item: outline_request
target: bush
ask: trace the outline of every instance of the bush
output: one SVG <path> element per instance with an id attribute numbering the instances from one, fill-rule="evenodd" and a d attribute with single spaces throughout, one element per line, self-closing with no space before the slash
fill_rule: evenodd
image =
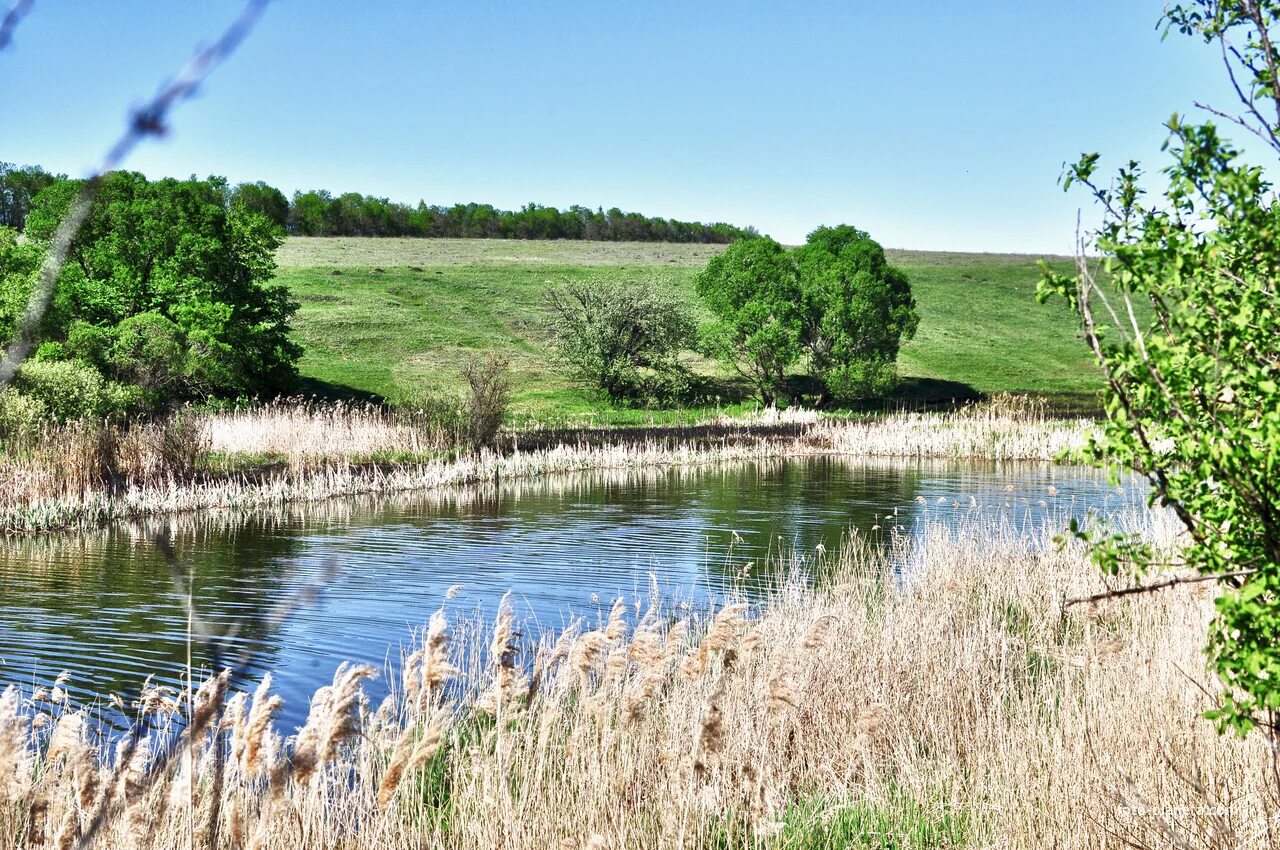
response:
<path id="1" fill-rule="evenodd" d="M 85 418 L 96 418 L 102 415 L 105 404 L 105 379 L 90 366 L 71 361 L 28 361 L 21 366 L 15 377 L 14 388 L 40 403 L 51 418 L 62 422 Z"/>
<path id="2" fill-rule="evenodd" d="M 688 385 L 688 375 L 677 359 L 680 352 L 695 344 L 696 323 L 678 296 L 651 281 L 638 284 L 625 284 L 595 279 L 579 281 L 570 281 L 549 290 L 546 299 L 552 315 L 549 330 L 557 358 L 582 381 L 603 391 L 614 402 L 648 401 L 662 403 L 673 401 Z"/>
<path id="3" fill-rule="evenodd" d="M 500 355 L 491 355 L 482 360 L 472 360 L 464 365 L 462 372 L 468 386 L 468 393 L 464 405 L 468 442 L 472 449 L 493 448 L 509 407 L 511 391 L 511 382 L 508 359 Z"/>
<path id="4" fill-rule="evenodd" d="M 27 443 L 35 439 L 39 434 L 42 424 L 48 419 L 48 412 L 43 403 L 10 387 L 0 393 L 0 440 L 7 445 Z"/>

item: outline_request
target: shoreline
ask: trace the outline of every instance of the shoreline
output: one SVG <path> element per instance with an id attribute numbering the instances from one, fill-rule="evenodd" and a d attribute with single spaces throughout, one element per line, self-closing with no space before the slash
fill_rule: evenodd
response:
<path id="1" fill-rule="evenodd" d="M 336 446 L 325 443 L 333 438 L 334 422 L 330 415 L 290 413 L 290 421 L 271 423 L 269 412 L 208 415 L 203 422 L 213 450 L 232 456 L 269 455 L 285 458 L 271 469 L 195 475 L 182 479 L 171 475 L 146 477 L 117 488 L 81 486 L 43 497 L 10 496 L 8 503 L 0 502 L 0 532 L 7 536 L 79 531 L 146 516 L 220 510 L 255 510 L 298 501 L 317 501 L 349 496 L 417 491 L 601 470 L 703 465 L 710 463 L 828 455 L 876 458 L 930 458 L 964 460 L 1053 462 L 1083 447 L 1089 422 L 969 411 L 937 414 L 891 414 L 874 419 L 835 421 L 805 414 L 788 419 L 785 413 L 748 420 L 723 420 L 696 427 L 626 429 L 621 440 L 610 439 L 611 429 L 600 430 L 556 437 L 539 446 L 539 432 L 512 435 L 512 451 L 404 462 L 378 462 L 361 459 L 382 452 L 422 448 L 416 435 L 383 420 L 348 420 Z"/>

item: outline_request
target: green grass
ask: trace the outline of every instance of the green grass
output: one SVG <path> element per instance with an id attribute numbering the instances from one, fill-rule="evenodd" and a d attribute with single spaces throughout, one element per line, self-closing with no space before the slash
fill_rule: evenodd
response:
<path id="1" fill-rule="evenodd" d="M 590 416 L 614 423 L 664 422 L 689 413 L 617 410 L 574 382 L 554 365 L 545 345 L 543 295 L 549 284 L 590 275 L 629 283 L 655 277 L 686 293 L 695 305 L 692 278 L 722 246 L 619 243 L 396 239 L 292 238 L 281 248 L 279 277 L 303 304 L 295 321 L 297 338 L 307 350 L 300 365 L 307 391 L 336 397 L 375 396 L 404 401 L 459 391 L 461 364 L 479 352 L 503 352 L 511 358 L 515 384 L 514 405 L 516 413 L 548 420 Z M 1067 401 L 1092 397 L 1102 385 L 1065 307 L 1036 305 L 1037 257 L 893 251 L 893 261 L 909 271 L 921 314 L 920 330 L 900 355 L 904 400 L 934 400 L 1000 391 L 1029 392 Z M 690 365 L 722 382 L 722 401 L 741 391 L 717 365 L 690 357 Z"/>
<path id="2" fill-rule="evenodd" d="M 957 850 L 966 846 L 971 837 L 972 826 L 966 814 L 941 807 L 934 813 L 906 796 L 896 795 L 882 805 L 864 802 L 842 803 L 817 797 L 796 802 L 786 809 L 781 820 L 781 830 L 770 839 L 758 839 L 746 823 L 723 823 L 713 830 L 706 843 L 721 850 L 764 848 L 771 850 L 825 850 L 829 848 L 848 848 L 852 850 Z"/>

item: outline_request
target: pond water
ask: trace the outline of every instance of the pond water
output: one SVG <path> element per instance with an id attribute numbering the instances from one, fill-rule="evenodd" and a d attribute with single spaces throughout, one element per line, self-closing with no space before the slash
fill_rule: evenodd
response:
<path id="1" fill-rule="evenodd" d="M 821 457 L 674 469 L 551 477 L 490 488 L 323 502 L 240 516 L 217 513 L 119 525 L 84 535 L 20 539 L 0 543 L 0 684 L 46 685 L 66 669 L 73 701 L 92 702 L 115 692 L 128 699 L 148 675 L 170 686 L 181 682 L 188 660 L 188 616 L 154 535 L 167 532 L 200 617 L 216 632 L 234 630 L 229 651 L 249 657 L 249 685 L 269 670 L 286 702 L 285 728 L 304 720 L 310 695 L 344 659 L 384 666 L 442 604 L 455 616 L 492 615 L 508 590 L 520 615 L 552 629 L 576 614 L 607 612 L 612 598 L 647 594 L 654 583 L 663 594 L 696 605 L 737 585 L 749 593 L 780 551 L 808 558 L 820 548 L 835 550 L 853 529 L 870 539 L 885 539 L 893 527 L 908 535 L 924 520 L 955 523 L 978 512 L 1017 527 L 1065 527 L 1068 516 L 1112 511 L 1141 503 L 1137 490 L 1111 487 L 1097 471 L 1067 467 L 934 462 L 885 462 Z M 192 655 L 196 666 L 207 661 L 197 643 Z M 280 603 L 301 599 L 284 617 Z M 379 698 L 384 681 L 368 688 Z"/>

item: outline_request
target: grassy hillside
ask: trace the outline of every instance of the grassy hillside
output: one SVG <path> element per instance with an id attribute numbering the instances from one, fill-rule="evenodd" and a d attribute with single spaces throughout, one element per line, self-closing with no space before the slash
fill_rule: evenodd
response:
<path id="1" fill-rule="evenodd" d="M 516 407 L 527 414 L 556 417 L 601 411 L 612 420 L 647 420 L 649 412 L 602 411 L 603 403 L 559 372 L 546 351 L 542 294 L 550 283 L 591 276 L 633 282 L 657 276 L 693 296 L 692 278 L 722 246 L 621 243 L 329 238 L 292 238 L 280 249 L 280 276 L 303 304 L 296 320 L 297 336 L 307 350 L 300 368 L 312 391 L 337 396 L 371 394 L 399 400 L 456 391 L 461 363 L 478 351 L 504 351 L 511 356 L 516 379 Z M 1030 391 L 1065 401 L 1093 397 L 1100 380 L 1079 340 L 1070 314 L 1064 307 L 1035 304 L 1036 257 L 893 251 L 893 260 L 909 271 L 921 314 L 920 331 L 901 356 L 905 398 L 945 398 L 977 392 Z M 693 361 L 703 373 L 719 374 L 715 364 Z"/>

